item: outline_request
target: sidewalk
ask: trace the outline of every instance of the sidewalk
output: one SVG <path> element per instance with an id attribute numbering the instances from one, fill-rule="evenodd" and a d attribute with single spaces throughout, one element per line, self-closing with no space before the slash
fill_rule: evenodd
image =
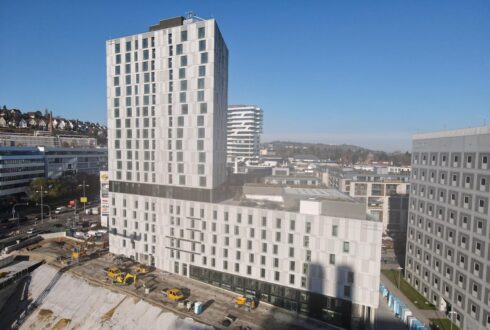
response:
<path id="1" fill-rule="evenodd" d="M 410 309 L 415 317 L 422 322 L 429 328 L 430 323 L 429 319 L 440 318 L 446 319 L 446 317 L 443 312 L 436 310 L 426 310 L 420 309 L 413 304 L 383 273 L 380 273 L 380 279 L 382 284 L 394 295 Z"/>

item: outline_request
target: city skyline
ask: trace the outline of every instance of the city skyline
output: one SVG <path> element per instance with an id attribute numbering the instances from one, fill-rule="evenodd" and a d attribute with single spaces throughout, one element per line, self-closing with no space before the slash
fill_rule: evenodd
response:
<path id="1" fill-rule="evenodd" d="M 127 35 L 161 18 L 182 15 L 191 8 L 199 17 L 219 19 L 231 52 L 229 104 L 256 104 L 265 109 L 263 141 L 284 140 L 338 144 L 343 143 L 383 150 L 410 150 L 411 135 L 420 132 L 479 126 L 490 121 L 488 88 L 490 84 L 490 67 L 485 56 L 489 50 L 488 40 L 490 25 L 487 19 L 490 9 L 489 4 L 482 1 L 469 6 L 452 2 L 442 6 L 417 2 L 408 4 L 380 2 L 375 6 L 362 4 L 304 3 L 289 2 L 279 8 L 271 4 L 248 3 L 244 5 L 213 2 L 191 2 L 184 5 L 151 3 L 143 9 L 127 11 L 128 6 L 94 3 L 53 5 L 6 3 L 0 5 L 0 42 L 9 46 L 0 56 L 0 71 L 4 78 L 0 83 L 0 103 L 27 111 L 48 109 L 65 117 L 106 123 L 106 104 L 104 40 Z"/>

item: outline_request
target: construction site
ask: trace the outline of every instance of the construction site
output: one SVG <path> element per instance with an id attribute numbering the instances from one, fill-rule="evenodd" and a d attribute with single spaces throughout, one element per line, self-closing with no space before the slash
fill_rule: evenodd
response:
<path id="1" fill-rule="evenodd" d="M 296 314 L 260 302 L 254 297 L 246 297 L 185 277 L 161 271 L 126 258 L 108 253 L 107 236 L 94 236 L 84 240 L 71 237 L 63 233 L 40 235 L 29 244 L 15 249 L 0 258 L 0 329 L 93 329 L 106 328 L 139 329 L 321 329 L 335 328 L 317 321 L 301 318 Z"/>

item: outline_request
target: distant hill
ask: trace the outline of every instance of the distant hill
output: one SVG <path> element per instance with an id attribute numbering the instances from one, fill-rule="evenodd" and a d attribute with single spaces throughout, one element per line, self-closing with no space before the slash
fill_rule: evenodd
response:
<path id="1" fill-rule="evenodd" d="M 263 143 L 262 146 L 273 152 L 277 155 L 285 157 L 289 157 L 307 154 L 312 155 L 324 160 L 328 160 L 346 164 L 381 162 L 389 162 L 396 166 L 410 165 L 412 155 L 408 152 L 403 153 L 399 152 L 388 152 L 372 150 L 354 145 L 340 144 L 342 145 L 334 145 L 319 143 L 308 143 L 284 141 L 274 141 L 267 143 Z"/>

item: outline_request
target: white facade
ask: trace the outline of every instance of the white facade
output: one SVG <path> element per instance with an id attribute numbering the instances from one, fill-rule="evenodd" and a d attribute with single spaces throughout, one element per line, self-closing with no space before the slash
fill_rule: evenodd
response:
<path id="1" fill-rule="evenodd" d="M 230 164 L 236 161 L 241 161 L 254 160 L 258 159 L 260 151 L 260 135 L 262 132 L 262 126 L 263 112 L 261 108 L 251 105 L 231 105 L 228 107 L 227 130 L 227 160 Z"/>
<path id="2" fill-rule="evenodd" d="M 302 213 L 241 206 L 224 203 L 204 203 L 181 200 L 112 193 L 111 217 L 110 252 L 125 255 L 139 261 L 154 264 L 158 269 L 189 276 L 192 265 L 293 288 L 317 293 L 350 301 L 358 305 L 371 308 L 372 314 L 378 305 L 379 274 L 381 254 L 382 223 L 377 221 L 327 216 L 314 212 L 302 204 Z"/>
<path id="3" fill-rule="evenodd" d="M 367 220 L 363 207 L 355 207 L 356 218 L 340 215 L 356 202 L 341 194 L 330 204 L 337 215 L 327 215 L 323 208 L 315 214 L 300 213 L 299 202 L 293 195 L 269 196 L 267 187 L 262 189 L 264 201 L 233 200 L 234 190 L 225 184 L 226 154 L 227 49 L 214 20 L 172 18 L 152 27 L 150 32 L 107 41 L 108 127 L 109 146 L 110 252 L 127 256 L 170 272 L 192 277 L 235 292 L 260 294 L 262 300 L 309 316 L 312 309 L 318 309 L 317 317 L 347 327 L 361 318 L 372 324 L 378 299 L 382 222 Z M 251 286 L 236 284 L 243 281 L 252 281 L 251 285 L 262 285 L 250 292 Z M 265 207 L 271 203 L 281 204 L 274 209 Z M 350 199 L 345 206 L 340 199 Z"/>
<path id="4" fill-rule="evenodd" d="M 214 19 L 206 20 L 184 20 L 180 17 L 163 21 L 148 32 L 107 41 L 107 91 L 109 138 L 110 180 L 210 189 L 220 186 L 226 179 L 226 125 L 228 70 L 228 50 Z"/>
<path id="5" fill-rule="evenodd" d="M 452 317 L 458 327 L 465 330 L 481 330 L 490 328 L 490 206 L 490 126 L 441 132 L 418 134 L 413 137 L 412 170 L 407 238 L 406 268 L 405 275 L 410 284 L 443 312 L 453 312 Z"/>

